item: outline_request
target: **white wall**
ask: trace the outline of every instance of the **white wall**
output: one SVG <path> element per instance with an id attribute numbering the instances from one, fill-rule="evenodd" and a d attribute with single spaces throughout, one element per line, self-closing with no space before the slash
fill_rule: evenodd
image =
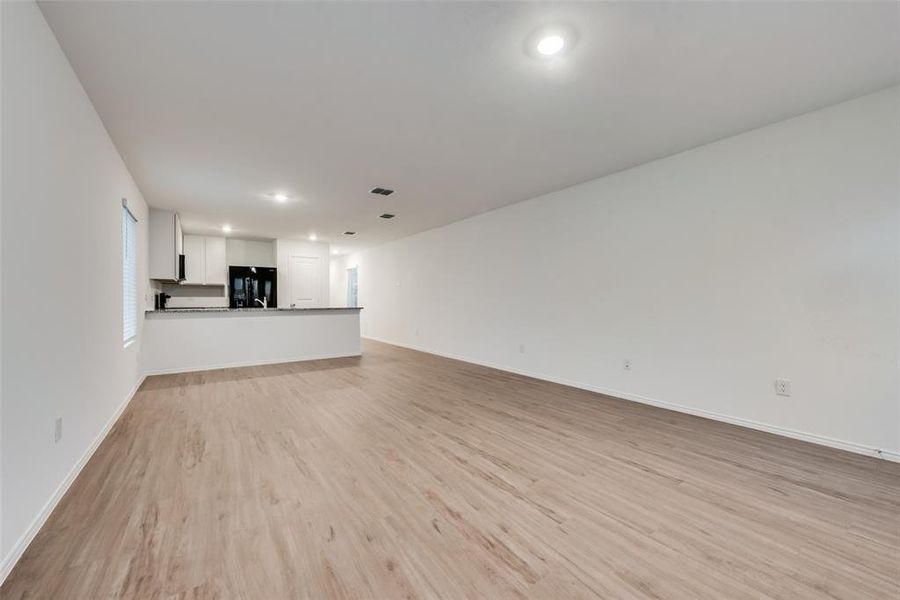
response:
<path id="1" fill-rule="evenodd" d="M 0 218 L 0 586 L 5 578 L 9 567 L 8 553 L 4 551 L 3 540 L 4 536 L 3 515 L 3 419 L 3 386 L 2 369 L 3 362 L 2 341 L 3 337 L 2 326 L 2 308 L 3 288 L 2 284 L 3 238 L 3 222 Z M 0 143 L 0 215 L 2 215 L 3 196 L 2 181 L 2 174 L 5 164 L 3 160 L 5 144 Z M 2 76 L 3 68 L 0 64 L 0 131 L 2 128 L 3 106 L 5 99 L 2 93 Z M 4 11 L 0 6 L 0 37 L 3 31 Z M 2 45 L 2 36 L 0 38 L 0 63 L 2 63 L 3 50 Z"/>
<path id="2" fill-rule="evenodd" d="M 295 240 L 277 239 L 275 243 L 277 266 L 278 307 L 290 307 L 291 301 L 291 257 L 300 256 L 317 258 L 319 262 L 319 300 L 315 306 L 324 307 L 328 306 L 330 299 L 330 286 L 329 282 L 330 266 L 330 246 L 326 243 Z"/>
<path id="3" fill-rule="evenodd" d="M 138 220 L 139 297 L 147 297 L 147 206 L 35 3 L 2 3 L 2 174 L 2 304 L 6 318 L 2 328 L 2 534 L 0 538 L 1 576 L 5 575 L 64 489 L 141 380 L 139 341 L 123 349 L 121 199 L 125 197 Z M 56 416 L 63 416 L 63 440 L 53 443 L 53 423 Z"/>
<path id="4" fill-rule="evenodd" d="M 350 257 L 358 266 L 363 335 L 635 399 L 672 405 L 684 410 L 776 430 L 859 451 L 900 451 L 900 391 L 898 387 L 898 332 L 900 328 L 900 181 L 900 88 L 894 88 L 410 237 Z M 788 399 L 774 394 L 773 379 L 790 378 L 794 393 Z M 622 370 L 625 358 L 632 360 L 633 371 Z"/>
<path id="5" fill-rule="evenodd" d="M 351 267 L 351 256 L 331 257 L 329 275 L 329 289 L 330 305 L 333 307 L 347 306 L 347 269 Z"/>

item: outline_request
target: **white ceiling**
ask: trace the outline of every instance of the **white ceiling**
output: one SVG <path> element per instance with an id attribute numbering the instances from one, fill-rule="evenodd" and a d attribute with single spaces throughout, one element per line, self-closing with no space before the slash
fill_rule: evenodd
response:
<path id="1" fill-rule="evenodd" d="M 381 243 L 671 154 L 900 82 L 900 3 L 527 3 L 422 2 L 373 3 L 43 2 L 40 6 L 150 205 L 179 209 L 188 231 L 211 232 L 227 221 L 237 237 L 305 237 L 311 232 L 345 250 Z M 564 58 L 540 61 L 528 55 L 525 41 L 538 29 L 555 23 L 570 27 L 578 38 Z M 280 206 L 265 194 L 286 190 L 294 199 Z M 374 186 L 392 187 L 397 192 L 388 198 L 367 193 Z M 376 217 L 384 211 L 399 215 L 389 222 Z M 340 235 L 345 229 L 360 232 L 353 239 Z"/>

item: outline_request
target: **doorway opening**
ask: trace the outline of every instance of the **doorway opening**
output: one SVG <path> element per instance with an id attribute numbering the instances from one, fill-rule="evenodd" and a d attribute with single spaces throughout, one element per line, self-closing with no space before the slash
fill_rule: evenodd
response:
<path id="1" fill-rule="evenodd" d="M 358 307 L 358 291 L 357 268 L 355 267 L 347 269 L 347 307 Z"/>

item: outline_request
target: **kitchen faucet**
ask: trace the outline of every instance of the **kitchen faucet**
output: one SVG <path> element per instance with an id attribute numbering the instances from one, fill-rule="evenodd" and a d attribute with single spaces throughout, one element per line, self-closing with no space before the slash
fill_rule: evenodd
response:
<path id="1" fill-rule="evenodd" d="M 267 298 L 264 297 L 262 300 L 258 299 L 259 298 L 255 299 L 255 302 L 259 302 L 265 310 L 267 307 Z"/>

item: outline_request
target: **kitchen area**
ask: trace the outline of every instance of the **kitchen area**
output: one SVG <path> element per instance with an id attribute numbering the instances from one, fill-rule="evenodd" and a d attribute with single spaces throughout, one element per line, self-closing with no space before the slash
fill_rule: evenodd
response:
<path id="1" fill-rule="evenodd" d="M 145 312 L 143 351 L 148 374 L 157 374 L 360 355 L 359 307 L 329 306 L 329 245 L 311 240 L 265 239 L 243 239 L 236 236 L 184 233 L 178 212 L 153 208 L 149 216 L 149 273 L 153 307 Z"/>

